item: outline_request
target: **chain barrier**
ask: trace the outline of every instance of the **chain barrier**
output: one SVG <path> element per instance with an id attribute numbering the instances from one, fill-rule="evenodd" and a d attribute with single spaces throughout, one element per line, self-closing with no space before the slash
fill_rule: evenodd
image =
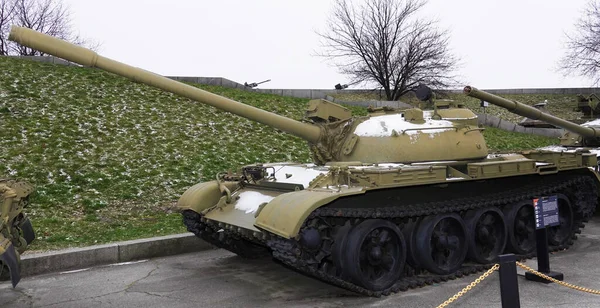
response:
<path id="1" fill-rule="evenodd" d="M 540 277 L 558 284 L 572 289 L 593 294 L 600 295 L 600 290 L 596 290 L 577 286 L 566 282 L 555 279 L 537 271 L 521 262 L 516 262 L 517 266 Z M 460 291 L 438 306 L 436 308 L 444 308 L 465 294 L 495 271 L 499 269 L 499 264 L 495 264 L 494 266 L 487 271 L 474 281 Z"/>
<path id="2" fill-rule="evenodd" d="M 480 283 L 491 274 L 495 271 L 499 269 L 499 264 L 495 264 L 494 266 L 487 271 L 474 281 L 457 293 L 443 303 L 436 307 L 439 308 L 443 308 L 447 306 L 465 294 L 474 287 L 478 284 Z"/>
<path id="3" fill-rule="evenodd" d="M 561 281 L 534 270 L 530 267 L 520 262 L 516 262 L 517 266 L 521 267 L 521 268 L 534 274 L 545 279 L 561 285 L 572 289 L 597 295 L 600 295 L 600 291 L 592 289 L 580 287 L 563 281 Z"/>

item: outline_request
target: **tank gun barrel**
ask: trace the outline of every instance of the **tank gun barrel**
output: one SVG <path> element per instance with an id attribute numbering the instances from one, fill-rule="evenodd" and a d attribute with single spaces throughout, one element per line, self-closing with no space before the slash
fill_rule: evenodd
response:
<path id="1" fill-rule="evenodd" d="M 535 120 L 540 120 L 557 126 L 578 134 L 587 138 L 600 137 L 600 131 L 592 127 L 585 127 L 557 117 L 544 113 L 538 109 L 522 103 L 512 100 L 506 99 L 470 86 L 466 86 L 463 91 L 467 96 L 474 97 L 504 108 L 513 113 Z"/>
<path id="2" fill-rule="evenodd" d="M 200 102 L 254 121 L 262 123 L 302 138 L 312 143 L 316 143 L 320 139 L 321 129 L 317 126 L 304 123 L 229 99 L 165 77 L 151 72 L 116 61 L 99 55 L 94 51 L 24 27 L 12 26 L 9 36 L 9 39 L 27 47 L 76 63 L 86 66 L 98 68 L 127 78 L 148 85 Z"/>

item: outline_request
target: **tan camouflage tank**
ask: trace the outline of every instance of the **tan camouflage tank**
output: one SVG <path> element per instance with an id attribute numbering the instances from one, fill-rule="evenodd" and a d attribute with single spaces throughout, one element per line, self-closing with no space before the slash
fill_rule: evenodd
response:
<path id="1" fill-rule="evenodd" d="M 269 255 L 289 266 L 328 283 L 370 296 L 379 296 L 439 282 L 484 270 L 496 261 L 499 254 L 511 252 L 521 257 L 531 257 L 535 252 L 533 199 L 548 195 L 556 196 L 560 212 L 560 225 L 549 230 L 549 243 L 552 250 L 567 249 L 596 208 L 598 200 L 597 156 L 589 151 L 565 151 L 535 150 L 509 154 L 489 154 L 476 114 L 460 104 L 448 101 L 434 101 L 430 91 L 420 90 L 417 96 L 432 103 L 434 109 L 380 110 L 367 116 L 353 117 L 348 109 L 325 100 L 313 100 L 308 103 L 305 120 L 298 121 L 252 107 L 99 55 L 92 51 L 25 28 L 13 27 L 9 38 L 26 46 L 85 66 L 94 67 L 236 114 L 303 138 L 312 152 L 313 161 L 309 163 L 267 163 L 244 166 L 235 175 L 223 171 L 215 180 L 197 184 L 185 191 L 178 202 L 187 229 L 209 243 L 249 258 Z M 478 98 L 486 93 L 467 86 L 465 93 Z M 511 105 L 515 112 L 521 105 Z"/>

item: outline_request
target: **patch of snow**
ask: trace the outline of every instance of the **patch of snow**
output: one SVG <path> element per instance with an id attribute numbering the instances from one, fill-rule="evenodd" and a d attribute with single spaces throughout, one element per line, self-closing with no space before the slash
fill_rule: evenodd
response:
<path id="1" fill-rule="evenodd" d="M 404 119 L 403 115 L 397 114 L 388 115 L 373 117 L 359 124 L 354 133 L 359 136 L 372 137 L 380 137 L 391 136 L 393 130 L 401 134 L 403 132 L 409 135 L 419 134 L 419 129 L 425 129 L 423 133 L 433 134 L 451 130 L 453 126 L 452 122 L 444 120 L 434 120 L 430 118 L 426 118 L 424 124 L 418 124 L 409 122 Z M 412 129 L 405 132 L 408 129 Z"/>
<path id="2" fill-rule="evenodd" d="M 600 126 L 600 119 L 596 119 L 588 122 L 583 123 L 582 126 Z"/>
<path id="3" fill-rule="evenodd" d="M 476 119 L 477 117 L 475 116 L 474 117 L 464 118 L 465 117 L 458 118 L 454 118 L 444 117 L 441 119 L 446 120 L 467 120 Z"/>
<path id="4" fill-rule="evenodd" d="M 254 213 L 258 210 L 259 205 L 265 202 L 270 202 L 274 197 L 266 195 L 256 191 L 247 191 L 240 193 L 239 198 L 235 205 L 235 209 L 245 211 L 245 213 Z"/>
<path id="5" fill-rule="evenodd" d="M 133 261 L 123 262 L 111 264 L 107 265 L 110 267 L 115 266 L 129 265 L 132 264 L 143 263 L 148 261 L 148 259 L 144 259 L 144 260 Z"/>
<path id="6" fill-rule="evenodd" d="M 447 178 L 445 179 L 449 181 L 454 180 L 462 180 L 465 178 L 461 177 L 449 177 L 451 178 Z"/>
<path id="7" fill-rule="evenodd" d="M 548 147 L 537 148 L 537 150 L 543 150 L 547 151 L 556 152 L 575 153 L 578 149 L 582 149 L 577 147 L 573 148 L 566 147 L 560 146 L 546 146 Z M 598 156 L 600 153 L 600 149 L 598 148 L 587 148 L 587 151 L 588 149 L 590 153 L 596 154 Z"/>
<path id="8" fill-rule="evenodd" d="M 573 152 L 576 150 L 570 150 L 566 147 L 560 146 L 553 145 L 544 147 L 536 149 L 538 150 L 542 150 L 554 152 L 567 152 L 571 151 Z"/>
<path id="9" fill-rule="evenodd" d="M 487 159 L 491 159 L 500 157 L 504 157 L 511 156 L 515 155 L 515 153 L 509 153 L 507 154 L 488 154 Z"/>
<path id="10" fill-rule="evenodd" d="M 412 165 L 422 165 L 435 164 L 439 164 L 454 163 L 459 161 L 453 160 L 449 161 L 432 161 L 424 162 L 412 163 Z"/>
<path id="11" fill-rule="evenodd" d="M 321 174 L 327 173 L 327 170 L 319 170 L 303 166 L 291 166 L 287 166 L 275 167 L 275 173 L 276 181 L 283 183 L 302 184 L 306 188 L 308 187 L 310 182 L 315 178 Z M 286 176 L 286 174 L 291 175 L 288 179 Z"/>
<path id="12" fill-rule="evenodd" d="M 68 271 L 64 271 L 59 273 L 59 275 L 66 274 L 76 273 L 90 270 L 92 268 L 82 268 L 84 269 L 79 269 Z"/>
<path id="13" fill-rule="evenodd" d="M 378 166 L 381 167 L 395 168 L 399 167 L 404 166 L 404 164 L 392 163 L 379 163 Z"/>
<path id="14" fill-rule="evenodd" d="M 374 164 L 370 165 L 358 166 L 350 166 L 348 167 L 352 170 L 371 169 L 375 168 L 376 169 L 391 169 L 404 167 L 408 166 L 404 164 L 390 163 L 380 163 L 376 165 Z"/>
<path id="15" fill-rule="evenodd" d="M 54 184 L 55 182 L 53 177 L 53 173 L 50 171 L 48 171 L 47 180 L 48 178 L 48 183 L 50 184 Z"/>

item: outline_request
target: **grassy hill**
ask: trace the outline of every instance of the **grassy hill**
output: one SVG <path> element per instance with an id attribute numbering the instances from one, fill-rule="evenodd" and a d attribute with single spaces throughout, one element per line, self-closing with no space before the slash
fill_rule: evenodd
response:
<path id="1" fill-rule="evenodd" d="M 218 172 L 236 169 L 244 164 L 280 161 L 309 161 L 309 153 L 304 141 L 271 128 L 128 80 L 96 69 L 64 66 L 0 57 L 0 125 L 2 133 L 0 140 L 0 177 L 22 178 L 37 186 L 31 207 L 27 209 L 39 237 L 31 249 L 40 250 L 71 246 L 80 246 L 122 240 L 185 232 L 179 214 L 173 212 L 174 203 L 186 188 L 200 181 L 212 180 Z M 307 100 L 210 86 L 199 87 L 250 105 L 301 120 Z M 553 144 L 553 139 L 504 132 L 490 129 L 485 132 L 492 150 L 515 150 Z M 363 108 L 352 107 L 354 114 L 367 114 Z"/>

